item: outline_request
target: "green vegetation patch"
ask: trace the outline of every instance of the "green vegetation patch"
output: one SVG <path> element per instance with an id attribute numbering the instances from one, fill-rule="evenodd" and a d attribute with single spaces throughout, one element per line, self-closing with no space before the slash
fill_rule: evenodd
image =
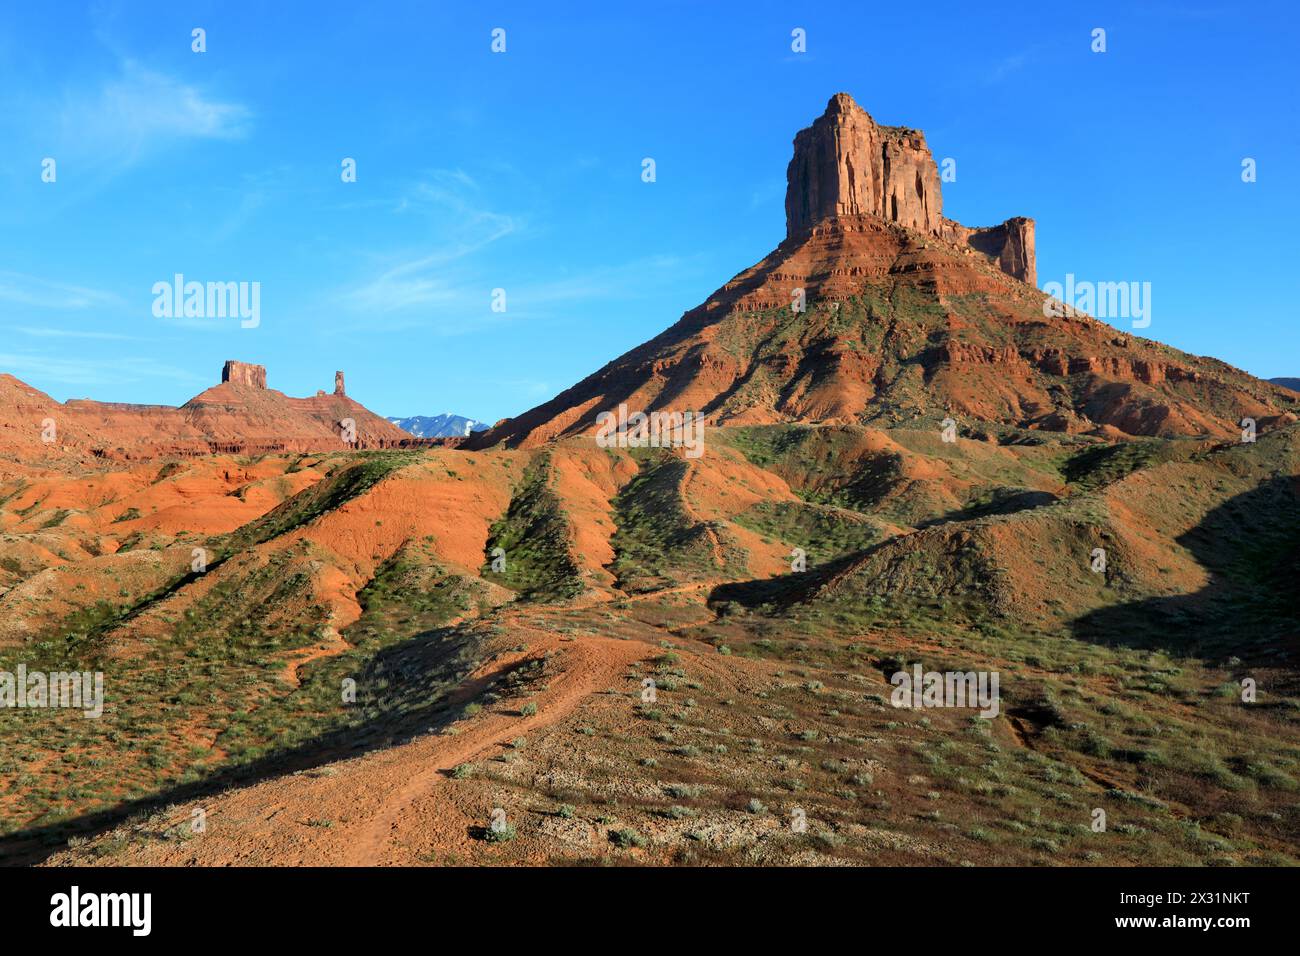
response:
<path id="1" fill-rule="evenodd" d="M 580 572 L 570 553 L 571 530 L 559 499 L 549 487 L 551 464 L 549 455 L 539 455 L 526 468 L 521 482 L 515 489 L 506 514 L 491 526 L 488 541 L 488 557 L 482 572 L 483 576 L 512 589 L 528 600 L 553 601 L 572 598 L 580 594 L 583 588 Z M 500 573 L 492 570 L 492 554 L 498 547 L 504 551 L 505 569 Z"/>
<path id="2" fill-rule="evenodd" d="M 322 515 L 363 494 L 397 469 L 410 462 L 410 457 L 402 454 L 381 452 L 348 458 L 344 464 L 316 483 L 255 520 L 241 527 L 225 540 L 222 554 L 228 555 L 265 542 L 309 523 Z"/>
<path id="3" fill-rule="evenodd" d="M 640 472 L 614 499 L 616 531 L 611 541 L 616 557 L 609 567 L 621 589 L 633 592 L 645 592 L 675 585 L 707 571 L 716 572 L 718 566 L 713 548 L 715 540 L 721 542 L 719 526 L 696 521 L 686 511 L 682 486 L 690 465 L 684 460 L 667 454 L 641 456 Z M 732 558 L 743 561 L 743 556 L 730 548 Z"/>
<path id="4" fill-rule="evenodd" d="M 760 502 L 733 518 L 735 523 L 763 535 L 805 549 L 810 561 L 823 562 L 866 549 L 879 542 L 884 536 L 878 524 L 854 512 L 834 507 L 800 502 Z"/>

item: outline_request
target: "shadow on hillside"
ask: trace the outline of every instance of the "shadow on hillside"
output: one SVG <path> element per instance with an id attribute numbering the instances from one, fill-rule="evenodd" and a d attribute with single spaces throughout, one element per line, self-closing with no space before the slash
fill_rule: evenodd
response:
<path id="1" fill-rule="evenodd" d="M 915 528 L 919 530 L 955 521 L 971 521 L 979 518 L 1013 514 L 1053 504 L 1062 499 L 1050 492 L 1030 489 L 1005 488 L 996 490 L 990 500 L 947 512 L 916 523 Z"/>
<path id="2" fill-rule="evenodd" d="M 1222 661 L 1235 657 L 1245 664 L 1268 666 L 1294 666 L 1300 635 L 1300 608 L 1294 600 L 1295 582 L 1300 565 L 1300 480 L 1280 475 L 1213 508 L 1200 523 L 1177 539 L 1211 575 L 1211 584 L 1192 594 L 1150 598 L 1093 611 L 1070 623 L 1074 637 L 1096 644 L 1162 651 Z"/>
<path id="3" fill-rule="evenodd" d="M 1076 618 L 1068 625 L 1070 636 L 1093 644 L 1162 652 L 1225 663 L 1235 658 L 1241 666 L 1280 667 L 1300 673 L 1300 605 L 1294 600 L 1295 582 L 1300 573 L 1300 479 L 1278 475 L 1210 510 L 1199 523 L 1177 539 L 1210 574 L 1210 584 L 1195 593 L 1147 598 L 1098 609 Z M 722 584 L 710 591 L 709 605 L 722 616 L 732 604 L 753 611 L 781 610 L 817 597 L 818 591 L 880 545 L 795 574 Z M 1014 502 L 1033 508 L 1049 502 L 1028 495 Z"/>
<path id="4" fill-rule="evenodd" d="M 170 787 L 160 793 L 54 824 L 17 831 L 0 837 L 0 866 L 33 865 L 64 848 L 70 837 L 95 835 L 130 819 L 171 805 L 193 803 L 235 786 L 246 786 L 276 776 L 310 770 L 330 762 L 409 742 L 414 738 L 441 730 L 460 716 L 464 704 L 526 663 L 508 664 L 468 684 L 464 681 L 473 668 L 477 643 L 472 633 L 453 626 L 433 629 L 376 652 L 358 681 L 358 704 L 366 715 L 361 724 L 333 730 L 298 746 L 286 748 L 239 767 L 221 769 L 199 781 Z M 369 701 L 363 698 L 364 687 L 387 686 L 387 697 Z"/>
<path id="5" fill-rule="evenodd" d="M 870 551 L 879 546 L 878 542 L 870 548 L 845 555 L 823 564 L 811 565 L 806 572 L 785 574 L 770 578 L 729 582 L 718 585 L 710 591 L 707 603 L 717 611 L 723 610 L 722 605 L 733 603 L 752 610 L 767 605 L 783 607 L 811 598 L 820 587 L 857 562 Z"/>

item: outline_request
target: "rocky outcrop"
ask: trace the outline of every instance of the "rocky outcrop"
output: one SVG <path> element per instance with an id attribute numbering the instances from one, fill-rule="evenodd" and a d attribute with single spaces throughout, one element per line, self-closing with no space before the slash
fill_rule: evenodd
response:
<path id="1" fill-rule="evenodd" d="M 260 389 L 267 389 L 266 371 L 265 366 L 245 363 L 233 360 L 227 360 L 223 368 L 221 382 L 226 383 L 249 386 Z"/>
<path id="2" fill-rule="evenodd" d="M 833 95 L 824 114 L 795 136 L 793 157 L 787 169 L 787 239 L 801 238 L 826 219 L 872 216 L 976 250 L 1011 276 L 1031 284 L 1036 281 L 1033 220 L 1018 216 L 996 227 L 970 228 L 943 217 L 940 175 L 923 133 L 912 128 L 881 126 L 846 93 Z"/>
<path id="3" fill-rule="evenodd" d="M 823 116 L 795 136 L 793 157 L 787 169 L 787 236 L 800 235 L 827 217 L 873 215 L 925 232 L 937 233 L 942 219 L 942 202 L 937 168 L 920 130 L 881 126 L 847 94 L 841 92 L 832 97 Z"/>
<path id="4" fill-rule="evenodd" d="M 1031 285 L 1036 285 L 1035 238 L 1035 220 L 1023 217 L 1015 217 L 998 226 L 977 228 L 967 227 L 948 219 L 943 220 L 940 236 L 959 245 L 966 245 L 985 255 L 1006 273 Z"/>
<path id="5" fill-rule="evenodd" d="M 345 396 L 344 376 L 344 372 L 340 370 L 335 372 L 334 389 L 334 395 L 339 396 Z"/>

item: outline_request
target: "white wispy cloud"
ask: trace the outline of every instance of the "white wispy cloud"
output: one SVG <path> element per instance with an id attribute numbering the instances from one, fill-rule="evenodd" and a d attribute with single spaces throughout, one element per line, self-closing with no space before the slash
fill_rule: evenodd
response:
<path id="1" fill-rule="evenodd" d="M 452 282 L 442 270 L 451 264 L 470 257 L 503 238 L 519 232 L 523 224 L 518 217 L 496 212 L 482 203 L 477 182 L 466 171 L 456 170 L 430 170 L 421 180 L 392 202 L 393 214 L 430 213 L 441 223 L 454 223 L 450 230 L 445 227 L 434 248 L 403 256 L 379 274 L 343 291 L 339 298 L 355 310 L 370 313 L 392 313 L 415 308 L 450 307 L 462 304 L 475 292 L 465 282 Z"/>
<path id="2" fill-rule="evenodd" d="M 209 234 L 209 240 L 214 243 L 225 242 L 242 231 L 255 218 L 257 214 L 267 203 L 267 193 L 259 189 L 252 189 L 238 198 L 234 209 L 219 223 L 214 226 Z"/>
<path id="3" fill-rule="evenodd" d="M 10 326 L 8 331 L 32 337 L 43 338 L 63 338 L 95 340 L 115 340 L 119 341 L 138 340 L 133 337 L 115 333 L 86 330 L 64 329 L 48 327 Z"/>
<path id="4" fill-rule="evenodd" d="M 525 225 L 519 217 L 493 211 L 484 204 L 477 181 L 462 170 L 432 170 L 400 200 L 398 211 L 428 212 L 442 218 L 450 214 L 451 221 L 457 223 L 458 241 L 450 245 L 444 254 L 450 253 L 449 258 L 462 258 L 501 238 L 521 231 Z"/>
<path id="5" fill-rule="evenodd" d="M 532 396 L 551 397 L 555 390 L 549 382 L 541 380 L 529 379 L 474 379 L 473 384 L 483 386 L 513 389 Z"/>
<path id="6" fill-rule="evenodd" d="M 120 305 L 120 298 L 112 293 L 91 288 L 52 281 L 21 273 L 0 270 L 0 301 L 35 307 L 57 309 L 84 309 Z"/>
<path id="7" fill-rule="evenodd" d="M 596 264 L 555 275 L 521 274 L 516 268 L 483 254 L 506 236 L 536 240 L 520 217 L 495 211 L 483 199 L 483 189 L 473 175 L 461 169 L 428 170 L 393 202 L 392 211 L 397 217 L 424 213 L 437 236 L 423 248 L 390 254 L 378 272 L 338 291 L 331 299 L 361 319 L 346 320 L 332 331 L 357 330 L 393 332 L 416 328 L 439 335 L 460 335 L 523 319 L 545 318 L 561 306 L 583 302 L 615 302 L 639 299 L 690 271 L 697 263 L 667 255 L 644 257 L 623 264 Z M 506 291 L 506 312 L 492 312 L 494 289 Z"/>
<path id="8" fill-rule="evenodd" d="M 124 357 L 109 359 L 77 359 L 27 353 L 0 353 L 0 370 L 8 371 L 23 380 L 34 379 L 43 382 L 56 382 L 67 385 L 86 386 L 118 385 L 148 379 L 166 379 L 187 382 L 199 381 L 198 377 L 192 372 L 161 364 L 144 358 Z"/>
<path id="9" fill-rule="evenodd" d="M 575 275 L 557 277 L 537 283 L 523 284 L 516 299 L 535 307 L 586 301 L 616 301 L 639 297 L 649 290 L 662 287 L 663 283 L 685 271 L 689 266 L 688 260 L 676 256 L 662 255 L 640 258 L 619 265 L 595 267 Z"/>
<path id="10" fill-rule="evenodd" d="M 429 257 L 401 264 L 345 294 L 344 300 L 356 310 L 367 312 L 387 313 L 400 311 L 414 307 L 432 307 L 457 305 L 465 300 L 467 291 L 463 286 L 458 287 L 441 278 L 423 273 L 439 257 Z"/>
<path id="11" fill-rule="evenodd" d="M 101 164 L 129 165 L 176 142 L 187 140 L 231 140 L 246 136 L 251 126 L 252 111 L 241 103 L 219 99 L 196 86 L 129 60 L 123 60 L 118 73 L 92 85 L 66 91 L 56 114 L 62 153 L 92 157 Z"/>
<path id="12" fill-rule="evenodd" d="M 1036 45 L 1027 49 L 1005 56 L 994 62 L 984 74 L 982 80 L 987 85 L 994 85 L 1020 71 L 1038 59 L 1041 47 Z"/>
<path id="13" fill-rule="evenodd" d="M 691 272 L 692 260 L 671 256 L 646 257 L 613 266 L 599 266 L 565 275 L 540 278 L 520 277 L 515 281 L 496 272 L 490 280 L 482 271 L 469 274 L 462 268 L 435 271 L 432 264 L 444 261 L 441 252 L 425 258 L 404 263 L 347 295 L 346 301 L 362 317 L 360 326 L 354 320 L 335 329 L 395 332 L 416 328 L 442 336 L 457 336 L 519 321 L 551 318 L 565 307 L 582 303 L 618 303 L 638 300 Z M 493 312 L 493 293 L 498 287 L 506 293 L 506 312 Z"/>

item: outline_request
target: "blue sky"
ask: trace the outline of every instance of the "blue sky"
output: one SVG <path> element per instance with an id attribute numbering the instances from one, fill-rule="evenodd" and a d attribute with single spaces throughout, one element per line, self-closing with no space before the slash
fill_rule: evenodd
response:
<path id="1" fill-rule="evenodd" d="M 457 413 L 492 421 L 535 405 L 663 329 L 777 244 L 784 234 L 783 181 L 794 134 L 820 114 L 832 93 L 847 90 L 880 122 L 923 128 L 936 158 L 956 158 L 958 181 L 944 186 L 945 214 L 971 226 L 1025 214 L 1037 220 L 1039 280 L 1151 281 L 1153 322 L 1144 334 L 1194 353 L 1214 355 L 1261 376 L 1297 375 L 1300 125 L 1297 121 L 1297 16 L 1287 3 L 921 4 L 806 3 L 378 3 L 78 3 L 6 4 L 0 18 L 0 368 L 57 397 L 179 404 L 214 382 L 227 357 L 268 365 L 270 386 L 298 396 L 331 387 L 334 369 L 346 369 L 349 393 L 383 415 Z M 261 325 L 154 317 L 152 286 L 180 272 L 189 280 L 260 282 Z M 1107 29 L 1107 53 L 1090 52 L 1092 28 Z M 1258 182 L 1241 183 L 1242 158 L 1257 160 Z M 207 53 L 191 52 L 192 28 L 207 30 Z M 341 182 L 342 158 L 357 160 L 357 183 Z M 807 53 L 790 51 L 793 28 L 807 30 Z M 489 50 L 494 27 L 506 29 L 506 53 Z M 641 182 L 642 158 L 656 160 L 657 182 Z M 56 182 L 41 182 L 43 158 L 56 159 Z M 492 289 L 506 290 L 506 313 L 491 311 Z"/>

